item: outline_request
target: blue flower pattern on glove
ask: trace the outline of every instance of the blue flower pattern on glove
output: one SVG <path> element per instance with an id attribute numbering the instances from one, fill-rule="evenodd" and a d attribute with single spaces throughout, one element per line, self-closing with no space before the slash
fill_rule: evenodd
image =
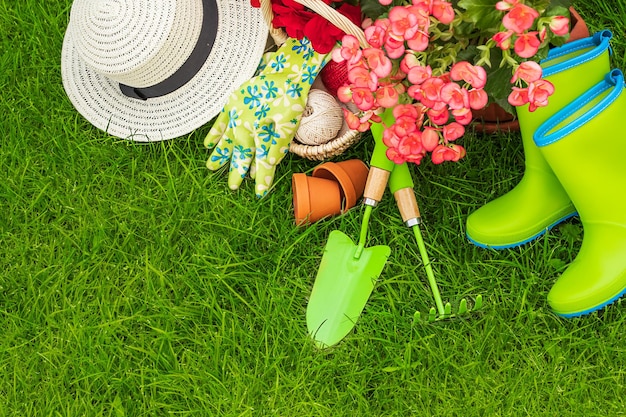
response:
<path id="1" fill-rule="evenodd" d="M 244 104 L 250 106 L 247 108 L 252 109 L 260 105 L 261 101 L 260 101 L 263 96 L 261 92 L 259 92 L 259 87 L 255 85 L 253 86 L 248 86 L 246 90 L 248 95 L 244 96 L 243 100 Z M 245 94 L 243 90 L 242 93 Z"/>
<path id="2" fill-rule="evenodd" d="M 262 89 L 265 93 L 264 97 L 267 99 L 272 99 L 277 97 L 279 90 L 275 85 L 275 81 L 265 81 L 262 87 Z"/>
<path id="3" fill-rule="evenodd" d="M 303 89 L 301 85 L 297 83 L 291 83 L 289 87 L 287 88 L 286 93 L 288 95 L 293 98 L 297 97 L 301 97 Z"/>
<path id="4" fill-rule="evenodd" d="M 271 109 L 269 105 L 267 104 L 263 104 L 255 111 L 255 115 L 257 119 L 257 120 L 261 120 L 267 117 L 268 114 Z"/>

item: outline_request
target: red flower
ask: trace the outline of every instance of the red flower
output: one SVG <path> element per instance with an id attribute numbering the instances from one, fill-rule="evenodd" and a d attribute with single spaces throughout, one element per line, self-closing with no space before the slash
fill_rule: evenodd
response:
<path id="1" fill-rule="evenodd" d="M 311 42 L 313 48 L 319 53 L 324 54 L 330 52 L 345 33 L 321 16 L 307 9 L 301 4 L 293 0 L 272 0 L 272 9 L 275 15 L 271 24 L 277 28 L 284 28 L 288 36 L 297 39 L 301 39 L 306 36 Z M 343 2 L 336 10 L 340 13 L 345 16 L 358 26 L 360 26 L 361 20 L 361 12 L 360 7 L 351 5 Z M 327 4 L 331 5 L 335 1 L 331 0 L 322 0 Z M 261 0 L 250 0 L 253 2 L 258 2 Z"/>
<path id="2" fill-rule="evenodd" d="M 319 53 L 324 54 L 330 52 L 343 36 L 344 32 L 338 28 L 321 16 L 315 14 L 306 24 L 304 28 L 304 34 L 311 42 L 313 48 Z M 360 7 L 351 5 L 343 2 L 336 10 L 341 14 L 345 16 L 358 26 L 360 26 L 361 18 L 361 11 Z"/>
<path id="3" fill-rule="evenodd" d="M 272 21 L 272 25 L 277 28 L 283 28 L 289 37 L 297 39 L 302 39 L 304 36 L 304 28 L 307 22 L 315 16 L 313 12 L 306 10 L 304 6 L 292 0 L 272 0 L 272 9 L 274 13 L 274 17 Z"/>

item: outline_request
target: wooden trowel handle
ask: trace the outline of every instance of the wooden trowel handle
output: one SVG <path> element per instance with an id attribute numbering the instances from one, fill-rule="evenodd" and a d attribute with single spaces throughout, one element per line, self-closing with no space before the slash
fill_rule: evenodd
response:
<path id="1" fill-rule="evenodd" d="M 367 205 L 374 205 L 380 201 L 381 201 L 389 179 L 390 173 L 389 171 L 373 166 L 371 166 L 369 172 L 363 196 Z M 368 200 L 372 200 L 373 204 L 368 204 Z"/>

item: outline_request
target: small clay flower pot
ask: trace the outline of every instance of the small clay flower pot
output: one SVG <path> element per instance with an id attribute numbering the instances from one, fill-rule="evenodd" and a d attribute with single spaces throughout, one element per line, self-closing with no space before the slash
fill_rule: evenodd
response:
<path id="1" fill-rule="evenodd" d="M 339 162 L 327 162 L 322 164 L 315 168 L 312 175 L 314 177 L 337 181 L 340 187 L 342 203 L 342 212 L 346 211 L 355 206 L 363 194 L 369 170 L 366 164 L 358 158 Z"/>
<path id="2" fill-rule="evenodd" d="M 296 225 L 305 225 L 310 224 L 326 217 L 341 214 L 342 210 L 341 203 L 341 195 L 339 183 L 334 180 L 316 177 L 310 177 L 303 173 L 294 173 L 292 177 L 293 201 L 295 221 Z"/>

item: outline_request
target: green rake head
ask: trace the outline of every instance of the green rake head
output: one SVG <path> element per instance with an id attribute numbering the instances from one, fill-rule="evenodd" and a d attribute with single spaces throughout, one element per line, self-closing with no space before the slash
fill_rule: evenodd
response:
<path id="1" fill-rule="evenodd" d="M 482 295 L 479 295 L 475 298 L 473 307 L 470 309 L 465 298 L 461 299 L 458 307 L 453 313 L 451 303 L 446 303 L 439 312 L 436 307 L 432 307 L 424 318 L 422 318 L 422 314 L 419 310 L 414 313 L 414 322 L 426 322 L 431 323 L 437 321 L 459 318 L 467 314 L 480 310 L 483 306 L 483 302 Z"/>

